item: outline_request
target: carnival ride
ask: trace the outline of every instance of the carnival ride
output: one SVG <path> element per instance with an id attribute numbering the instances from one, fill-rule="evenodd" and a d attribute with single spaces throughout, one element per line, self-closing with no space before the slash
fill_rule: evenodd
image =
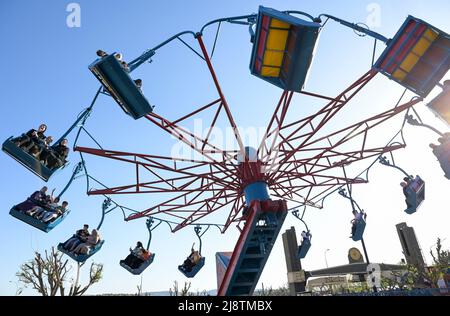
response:
<path id="1" fill-rule="evenodd" d="M 73 149 L 80 154 L 80 161 L 61 196 L 74 179 L 84 176 L 88 183 L 88 195 L 100 195 L 106 198 L 102 206 L 102 218 L 97 230 L 101 228 L 105 215 L 119 208 L 127 221 L 145 218 L 150 237 L 146 250 L 150 249 L 151 231 L 163 222 L 174 232 L 192 225 L 200 241 L 199 258 L 190 271 L 178 268 L 187 277 L 194 277 L 206 262 L 201 252 L 203 235 L 211 226 L 217 226 L 224 234 L 233 223 L 239 229 L 240 234 L 233 252 L 218 252 L 216 256 L 218 275 L 218 295 L 252 295 L 289 210 L 305 224 L 307 234 L 311 233 L 303 218 L 307 207 L 321 208 L 326 197 L 336 192 L 350 200 L 355 218 L 355 229 L 352 235 L 353 241 L 362 240 L 366 219 L 357 217 L 362 211 L 352 197 L 351 185 L 369 182 L 360 176 L 377 162 L 402 170 L 410 181 L 405 191 L 408 214 L 414 213 L 424 199 L 424 181 L 419 177 L 413 178 L 383 156 L 406 146 L 402 133 L 405 122 L 431 128 L 444 137 L 434 151 L 447 177 L 450 173 L 450 161 L 448 136 L 423 123 L 412 106 L 420 104 L 436 85 L 446 89 L 427 106 L 449 124 L 448 87 L 439 83 L 450 67 L 450 38 L 448 34 L 410 15 L 393 38 L 389 39 L 360 24 L 354 24 L 326 14 L 315 17 L 300 11 L 279 11 L 261 6 L 256 14 L 217 19 L 204 25 L 199 32 L 185 31 L 175 35 L 126 64 L 115 54 L 103 54 L 88 67 L 101 84 L 89 108 L 83 111 L 76 121 L 56 144 L 78 127 Z M 253 75 L 282 89 L 281 95 L 266 129 L 265 137 L 257 148 L 248 147 L 244 143 L 211 61 L 217 43 L 220 27 L 225 23 L 248 26 L 252 48 L 250 70 Z M 180 118 L 171 120 L 156 113 L 137 83 L 131 76 L 132 72 L 156 55 L 158 49 L 177 39 L 188 47 L 204 61 L 217 91 L 217 98 Z M 386 44 L 386 49 L 369 70 L 334 97 L 306 91 L 304 87 L 318 42 L 319 35 L 329 20 L 334 20 L 362 35 L 371 37 Z M 101 94 L 110 97 L 133 119 L 143 119 L 172 135 L 204 158 L 200 160 L 104 149 L 84 127 L 96 101 Z M 320 134 L 333 117 L 355 98 L 379 72 L 418 95 L 407 101 L 399 100 L 395 107 L 325 135 Z M 135 182 L 110 188 L 93 177 L 87 171 L 85 155 L 96 156 L 134 166 Z M 49 170 L 34 156 L 16 146 L 11 138 L 3 142 L 3 150 L 46 182 L 56 170 Z M 141 211 L 136 211 L 113 201 L 111 195 L 147 194 L 164 193 L 175 196 Z M 375 146 L 368 146 L 373 129 L 402 113 L 406 116 L 400 130 L 388 143 Z M 220 148 L 211 142 L 210 137 L 220 115 L 225 115 L 238 148 L 232 150 Z M 298 119 L 289 115 L 294 94 L 299 94 L 323 102 L 323 107 L 314 114 Z M 215 110 L 205 138 L 182 127 L 182 123 L 207 111 Z M 11 215 L 46 232 L 59 224 L 68 213 L 45 225 L 13 208 Z M 104 241 L 100 240 L 84 254 L 75 254 L 64 248 L 63 242 L 57 248 L 81 264 L 102 248 Z M 207 216 L 224 208 L 229 211 L 224 225 L 198 223 Z M 374 159 L 368 168 L 356 176 L 348 177 L 344 168 L 352 163 Z M 203 40 L 203 32 L 212 25 L 217 25 L 212 52 L 208 52 Z M 96 142 L 98 148 L 79 147 L 78 140 L 83 131 Z M 140 274 L 155 260 L 153 255 L 136 270 L 119 263 L 132 274 Z M 298 254 L 300 259 L 305 257 L 311 246 L 311 237 L 302 240 Z M 183 39 L 189 35 L 197 41 L 200 53 Z M 89 189 L 89 180 L 102 185 L 103 189 Z M 156 180 L 142 181 L 144 172 L 150 174 Z M 298 207 L 304 207 L 303 214 L 299 215 Z M 420 122 L 410 115 L 413 110 Z"/>

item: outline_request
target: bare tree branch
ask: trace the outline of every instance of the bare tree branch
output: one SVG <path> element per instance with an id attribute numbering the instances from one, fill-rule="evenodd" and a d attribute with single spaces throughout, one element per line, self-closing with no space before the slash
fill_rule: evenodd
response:
<path id="1" fill-rule="evenodd" d="M 69 278 L 69 273 L 71 269 L 68 265 L 68 260 L 63 260 L 63 254 L 56 250 L 52 247 L 51 252 L 45 251 L 45 256 L 43 256 L 38 252 L 35 253 L 35 258 L 21 265 L 19 270 L 16 274 L 20 282 L 27 286 L 31 287 L 43 296 L 55 296 L 59 293 L 60 296 L 65 296 L 65 283 L 67 283 Z M 92 263 L 90 269 L 90 278 L 88 283 L 83 287 L 74 282 L 70 287 L 69 296 L 81 296 L 94 284 L 100 281 L 102 277 L 103 268 L 103 264 Z"/>

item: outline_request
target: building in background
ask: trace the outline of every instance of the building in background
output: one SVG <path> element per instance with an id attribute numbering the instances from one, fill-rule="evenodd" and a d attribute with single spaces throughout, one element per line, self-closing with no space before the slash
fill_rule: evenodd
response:
<path id="1" fill-rule="evenodd" d="M 295 229 L 294 227 L 289 228 L 282 236 L 287 269 L 289 290 L 290 295 L 294 296 L 300 293 L 305 291 L 306 282 L 305 273 L 302 269 L 300 260 L 298 258 L 298 246 Z"/>
<path id="2" fill-rule="evenodd" d="M 407 263 L 416 267 L 422 278 L 426 270 L 426 266 L 420 246 L 415 233 L 413 227 L 408 227 L 406 223 L 403 222 L 396 225 L 397 230 L 403 251 Z"/>

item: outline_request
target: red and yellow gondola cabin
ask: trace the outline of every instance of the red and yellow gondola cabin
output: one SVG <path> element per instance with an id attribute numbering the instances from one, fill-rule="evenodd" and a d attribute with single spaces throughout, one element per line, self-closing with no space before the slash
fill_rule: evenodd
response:
<path id="1" fill-rule="evenodd" d="M 384 74 L 388 77 L 422 97 L 426 97 L 439 82 L 447 72 L 450 66 L 450 40 L 449 35 L 425 22 L 412 16 L 408 17 L 393 39 L 389 42 L 387 47 L 374 66 L 376 70 Z"/>
<path id="2" fill-rule="evenodd" d="M 304 85 L 313 57 L 315 47 L 321 25 L 315 22 L 308 22 L 288 14 L 273 9 L 260 6 L 257 21 L 255 33 L 255 39 L 251 59 L 250 68 L 252 74 L 273 84 L 285 90 L 300 92 Z"/>

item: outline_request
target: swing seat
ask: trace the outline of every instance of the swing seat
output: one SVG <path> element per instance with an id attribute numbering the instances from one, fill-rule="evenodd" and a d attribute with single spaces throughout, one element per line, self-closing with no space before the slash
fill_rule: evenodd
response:
<path id="1" fill-rule="evenodd" d="M 418 176 L 416 176 L 416 178 L 410 182 L 405 191 L 406 193 L 406 199 L 407 209 L 404 211 L 408 214 L 413 214 L 422 203 L 424 201 L 425 197 L 425 182 Z"/>
<path id="2" fill-rule="evenodd" d="M 302 243 L 298 248 L 298 259 L 302 259 L 306 257 L 306 255 L 308 252 L 311 246 L 311 241 L 308 239 L 304 239 Z"/>
<path id="3" fill-rule="evenodd" d="M 122 66 L 116 58 L 115 59 L 115 53 L 99 59 L 98 59 L 88 67 L 91 71 L 101 83 L 111 96 L 120 106 L 125 113 L 131 116 L 135 119 L 138 119 L 147 114 L 151 113 L 153 109 L 149 103 L 128 73 Z"/>
<path id="4" fill-rule="evenodd" d="M 205 262 L 205 257 L 201 257 L 198 263 L 193 267 L 191 271 L 186 271 L 184 268 L 184 266 L 180 266 L 179 265 L 178 270 L 182 273 L 188 278 L 193 278 L 201 269 L 204 266 Z"/>
<path id="5" fill-rule="evenodd" d="M 10 211 L 9 214 L 14 217 L 46 233 L 47 233 L 60 224 L 66 217 L 70 212 L 70 210 L 66 210 L 63 215 L 59 216 L 55 219 L 54 220 L 47 223 L 44 222 L 24 213 L 19 210 L 14 206 Z"/>
<path id="6" fill-rule="evenodd" d="M 352 235 L 352 240 L 354 241 L 358 241 L 362 239 L 366 224 L 365 220 L 362 218 L 355 223 L 356 227 L 354 232 Z"/>
<path id="7" fill-rule="evenodd" d="M 2 150 L 14 159 L 36 175 L 46 182 L 47 182 L 54 172 L 60 169 L 62 169 L 67 165 L 67 161 L 62 166 L 58 168 L 50 169 L 43 164 L 38 160 L 18 146 L 12 141 L 13 137 L 9 137 L 2 145 Z"/>
<path id="8" fill-rule="evenodd" d="M 57 249 L 61 252 L 65 254 L 74 260 L 80 263 L 82 263 L 86 261 L 87 260 L 101 249 L 104 243 L 104 240 L 100 240 L 93 248 L 89 250 L 88 254 L 80 254 L 78 255 L 71 252 L 67 250 L 63 247 L 65 243 L 59 243 Z"/>
<path id="9" fill-rule="evenodd" d="M 155 255 L 156 254 L 152 253 L 149 258 L 145 261 L 137 268 L 133 269 L 124 263 L 124 259 L 120 261 L 120 266 L 121 266 L 129 272 L 134 275 L 140 275 L 145 269 L 151 265 L 154 259 Z"/>

